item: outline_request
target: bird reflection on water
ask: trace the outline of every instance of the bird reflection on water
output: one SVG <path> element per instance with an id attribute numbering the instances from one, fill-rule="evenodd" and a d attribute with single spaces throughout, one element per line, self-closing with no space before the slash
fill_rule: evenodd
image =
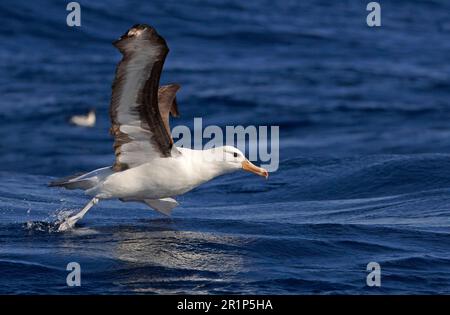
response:
<path id="1" fill-rule="evenodd" d="M 187 282 L 197 287 L 201 291 L 200 287 L 212 281 L 225 281 L 224 279 L 236 276 L 244 269 L 244 258 L 236 252 L 245 241 L 235 236 L 219 235 L 207 232 L 198 232 L 177 230 L 169 220 L 160 220 L 159 229 L 137 231 L 129 227 L 120 230 L 115 233 L 117 240 L 113 253 L 117 260 L 124 262 L 127 269 L 138 270 L 138 272 L 126 273 L 127 282 L 130 287 L 138 286 L 136 292 L 159 291 L 157 287 L 168 282 L 180 283 Z M 145 221 L 146 225 L 151 226 L 156 221 Z M 165 292 L 170 292 L 170 288 L 159 288 Z M 232 247 L 236 247 L 233 254 Z"/>
<path id="2" fill-rule="evenodd" d="M 36 223 L 34 231 L 27 227 L 36 242 L 42 238 L 49 237 L 49 231 L 58 243 L 58 251 L 54 263 L 58 265 L 58 269 L 68 261 L 75 261 L 81 264 L 83 289 L 95 289 L 99 284 L 112 285 L 121 292 L 150 293 L 208 293 L 216 286 L 222 290 L 236 281 L 241 272 L 246 272 L 245 253 L 244 248 L 251 238 L 212 232 L 189 231 L 185 226 L 191 224 L 182 219 L 164 219 L 140 220 L 133 225 L 101 226 L 95 228 L 81 226 L 68 233 L 62 234 L 50 229 L 51 224 Z M 47 232 L 42 228 L 48 226 Z"/>

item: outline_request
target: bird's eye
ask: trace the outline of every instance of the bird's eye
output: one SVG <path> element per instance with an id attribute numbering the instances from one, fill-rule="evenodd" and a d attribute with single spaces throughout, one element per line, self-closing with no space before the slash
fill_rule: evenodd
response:
<path id="1" fill-rule="evenodd" d="M 233 155 L 236 159 L 238 157 L 238 153 L 234 152 Z"/>

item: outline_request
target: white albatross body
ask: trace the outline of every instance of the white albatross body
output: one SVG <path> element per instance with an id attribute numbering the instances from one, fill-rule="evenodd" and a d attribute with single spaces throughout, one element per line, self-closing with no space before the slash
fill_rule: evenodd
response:
<path id="1" fill-rule="evenodd" d="M 50 186 L 84 190 L 92 199 L 81 211 L 65 219 L 59 226 L 60 231 L 70 229 L 101 199 L 119 199 L 123 201 L 135 201 L 144 202 L 152 208 L 166 215 L 170 215 L 172 209 L 178 205 L 174 197 L 185 193 L 215 177 L 242 169 L 267 178 L 269 174 L 266 170 L 256 166 L 247 160 L 241 151 L 231 146 L 219 147 L 207 150 L 194 150 L 176 147 L 170 134 L 169 115 L 179 116 L 175 93 L 181 87 L 177 84 L 159 86 L 160 76 L 168 48 L 164 39 L 150 26 L 141 24 L 134 26 L 118 40 L 114 44 L 124 56 L 117 67 L 113 84 L 110 108 L 111 132 L 115 139 L 114 148 L 116 159 L 113 166 L 101 168 L 79 176 L 71 176 L 51 182 Z"/>
<path id="2" fill-rule="evenodd" d="M 183 194 L 204 183 L 216 177 L 236 170 L 241 168 L 240 163 L 229 167 L 221 161 L 210 161 L 216 157 L 218 152 L 223 152 L 221 148 L 206 150 L 193 150 L 185 148 L 176 148 L 182 153 L 174 157 L 164 158 L 155 158 L 151 162 L 120 172 L 112 172 L 110 168 L 103 169 L 102 178 L 96 186 L 86 190 L 86 194 L 102 199 L 116 198 L 133 200 L 150 199 L 158 199 L 176 196 Z M 232 152 L 237 149 L 233 147 L 223 147 Z"/>

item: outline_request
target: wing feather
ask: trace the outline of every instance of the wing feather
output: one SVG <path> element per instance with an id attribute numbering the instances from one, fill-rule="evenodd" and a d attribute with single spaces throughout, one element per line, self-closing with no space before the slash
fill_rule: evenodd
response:
<path id="1" fill-rule="evenodd" d="M 135 25 L 118 40 L 113 45 L 119 49 L 123 56 L 116 69 L 116 75 L 112 87 L 112 94 L 110 107 L 111 127 L 111 132 L 115 139 L 114 144 L 116 159 L 113 167 L 114 171 L 120 171 L 146 163 L 157 157 L 168 157 L 178 152 L 174 146 L 165 112 L 160 110 L 160 104 L 159 82 L 165 59 L 169 50 L 165 41 L 152 27 L 145 25 Z"/>
<path id="2" fill-rule="evenodd" d="M 179 117 L 179 113 L 177 104 L 176 99 L 176 92 L 180 89 L 180 85 L 176 84 L 165 85 L 160 87 L 158 91 L 159 110 L 165 127 L 168 133 L 171 134 L 170 130 L 169 119 L 169 114 L 174 117 Z M 173 143 L 173 139 L 171 138 L 171 142 Z"/>

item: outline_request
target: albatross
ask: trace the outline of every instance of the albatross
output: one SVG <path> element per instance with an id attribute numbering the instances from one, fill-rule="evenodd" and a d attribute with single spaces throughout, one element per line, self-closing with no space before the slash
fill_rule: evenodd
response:
<path id="1" fill-rule="evenodd" d="M 77 126 L 84 127 L 94 127 L 96 122 L 96 118 L 95 109 L 91 109 L 86 115 L 75 115 L 70 118 L 70 123 Z"/>
<path id="2" fill-rule="evenodd" d="M 92 198 L 83 209 L 61 221 L 58 230 L 63 231 L 71 228 L 101 199 L 118 199 L 124 202 L 143 202 L 153 209 L 168 216 L 178 203 L 173 197 L 181 195 L 218 176 L 242 169 L 267 178 L 268 171 L 251 163 L 240 150 L 232 146 L 217 147 L 206 150 L 194 150 L 176 146 L 171 135 L 168 116 L 179 117 L 176 93 L 180 88 L 180 84 L 171 84 L 160 86 L 160 78 L 164 62 L 169 50 L 165 40 L 151 26 L 144 24 L 136 24 L 112 44 L 122 53 L 122 58 L 117 66 L 112 88 L 112 93 L 110 105 L 111 133 L 114 138 L 115 163 L 111 166 L 105 167 L 80 175 L 70 176 L 50 182 L 49 186 L 84 190 L 86 195 Z"/>

